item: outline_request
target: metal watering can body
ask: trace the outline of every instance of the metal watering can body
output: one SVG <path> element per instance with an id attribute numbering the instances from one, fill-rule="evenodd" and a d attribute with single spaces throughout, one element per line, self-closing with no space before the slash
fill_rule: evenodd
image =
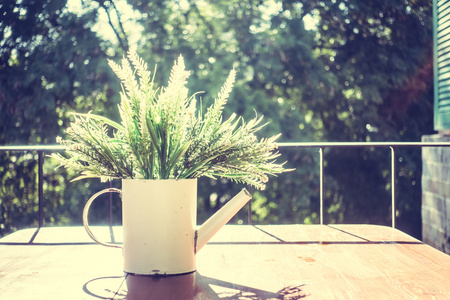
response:
<path id="1" fill-rule="evenodd" d="M 170 275 L 190 273 L 196 270 L 196 253 L 211 239 L 213 235 L 235 215 L 251 198 L 250 192 L 244 189 L 228 202 L 202 225 L 198 229 L 196 225 L 197 209 L 197 179 L 179 179 L 156 180 L 122 179 L 122 190 L 114 189 L 105 189 L 92 196 L 87 202 L 83 212 L 83 223 L 90 237 L 99 244 L 112 247 L 120 247 L 120 246 L 99 241 L 91 232 L 88 222 L 88 214 L 91 203 L 101 194 L 111 192 L 119 192 L 122 197 L 123 242 L 124 272 L 139 275 Z"/>

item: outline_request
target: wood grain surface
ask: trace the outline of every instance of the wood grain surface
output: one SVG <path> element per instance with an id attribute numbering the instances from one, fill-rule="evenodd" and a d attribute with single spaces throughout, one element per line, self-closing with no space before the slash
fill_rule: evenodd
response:
<path id="1" fill-rule="evenodd" d="M 443 253 L 395 229 L 388 227 L 372 225 L 265 225 L 261 226 L 227 225 L 197 254 L 197 272 L 185 275 L 165 277 L 152 277 L 123 275 L 121 249 L 107 248 L 93 243 L 82 227 L 54 227 L 22 230 L 0 239 L 0 299 L 182 299 L 403 299 L 450 299 L 450 256 Z M 93 227 L 94 233 L 108 242 L 121 242 L 122 227 Z"/>

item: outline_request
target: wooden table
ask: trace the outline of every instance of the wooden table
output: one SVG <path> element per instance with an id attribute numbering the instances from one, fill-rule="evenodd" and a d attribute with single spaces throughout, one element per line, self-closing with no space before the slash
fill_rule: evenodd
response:
<path id="1" fill-rule="evenodd" d="M 22 230 L 0 239 L 0 299 L 177 299 L 373 299 L 450 299 L 450 257 L 397 230 L 388 227 L 368 225 L 270 225 L 263 226 L 227 225 L 197 254 L 197 272 L 187 275 L 158 278 L 139 276 L 123 276 L 121 249 L 108 248 L 92 243 L 82 227 L 60 227 Z M 94 233 L 121 242 L 121 227 L 96 227 Z"/>

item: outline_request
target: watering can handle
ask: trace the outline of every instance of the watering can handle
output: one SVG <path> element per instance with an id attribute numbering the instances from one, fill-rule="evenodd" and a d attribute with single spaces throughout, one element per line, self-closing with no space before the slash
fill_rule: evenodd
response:
<path id="1" fill-rule="evenodd" d="M 88 221 L 88 213 L 91 205 L 96 198 L 101 195 L 107 193 L 111 192 L 115 192 L 121 194 L 121 190 L 114 188 L 109 188 L 98 192 L 91 197 L 87 202 L 84 208 L 83 213 L 83 224 L 89 236 L 97 243 L 104 246 L 118 248 L 123 248 L 120 246 L 115 244 L 103 242 L 97 239 L 94 235 L 90 229 Z"/>

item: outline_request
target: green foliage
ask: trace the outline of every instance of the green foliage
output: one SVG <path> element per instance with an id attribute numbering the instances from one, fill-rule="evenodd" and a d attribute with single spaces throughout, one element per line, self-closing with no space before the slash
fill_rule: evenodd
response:
<path id="1" fill-rule="evenodd" d="M 36 170 L 37 160 L 33 155 L 19 156 L 15 156 L 5 153 L 0 153 L 1 161 L 8 161 L 9 163 L 0 166 L 1 190 L 2 197 L 0 199 L 0 219 L 5 220 L 0 223 L 0 234 L 11 231 L 11 229 L 15 229 L 19 225 L 15 222 L 20 218 L 23 226 L 32 226 L 36 224 L 37 218 L 37 208 L 34 196 L 37 193 L 36 186 L 28 184 L 30 182 L 36 183 Z M 29 171 L 31 168 L 32 172 Z"/>
<path id="2" fill-rule="evenodd" d="M 273 152 L 277 147 L 275 141 L 280 135 L 262 139 L 258 141 L 254 133 L 265 125 L 260 125 L 263 117 L 256 117 L 246 123 L 233 114 L 227 121 L 222 121 L 222 112 L 230 94 L 235 80 L 235 70 L 231 71 L 219 94 L 204 116 L 201 111 L 197 112 L 195 94 L 189 97 L 186 83 L 190 73 L 185 70 L 184 58 L 180 56 L 173 66 L 167 87 L 160 88 L 154 84 L 153 78 L 145 63 L 132 48 L 128 53 L 128 59 L 124 56 L 121 66 L 111 61 L 110 65 L 122 82 L 123 88 L 119 109 L 121 118 L 120 124 L 101 116 L 90 114 L 75 114 L 75 120 L 67 130 L 72 140 L 57 140 L 66 147 L 69 158 L 56 154 L 52 155 L 64 166 L 81 174 L 77 179 L 96 177 L 103 179 L 120 178 L 165 179 L 197 178 L 203 176 L 212 178 L 221 177 L 248 184 L 263 189 L 268 179 L 267 174 L 272 175 L 285 171 L 281 165 L 274 163 L 279 154 Z M 108 126 L 113 129 L 112 135 L 108 135 Z M 135 73 L 140 78 L 137 82 Z"/>
<path id="3" fill-rule="evenodd" d="M 0 110 L 2 114 L 0 121 L 0 144 L 23 144 L 54 143 L 54 138 L 67 123 L 67 112 L 76 108 L 86 110 L 96 106 L 96 110 L 105 110 L 104 103 L 106 98 L 113 94 L 111 84 L 111 72 L 107 69 L 106 57 L 101 48 L 101 42 L 87 26 L 96 21 L 96 16 L 90 13 L 80 18 L 64 9 L 65 1 L 56 1 L 40 0 L 31 2 L 9 1 L 1 5 L 0 33 Z"/>
<path id="4" fill-rule="evenodd" d="M 79 16 L 67 11 L 64 0 L 39 0 L 35 1 L 7 1 L 0 6 L 0 145 L 30 145 L 54 143 L 56 137 L 67 124 L 69 112 L 73 110 L 84 111 L 93 110 L 114 118 L 114 113 L 109 106 L 105 106 L 107 98 L 109 104 L 118 102 L 115 89 L 117 85 L 106 62 L 107 56 L 104 51 L 111 43 L 99 39 L 91 29 L 97 18 L 95 10 Z M 0 236 L 18 228 L 37 225 L 37 168 L 34 153 L 24 153 L 10 152 L 0 154 L 0 181 L 2 185 L 0 192 Z M 63 170 L 54 173 L 55 163 L 47 158 L 44 167 L 44 206 L 45 224 L 76 224 L 81 223 L 80 213 L 86 198 L 100 188 L 96 182 L 69 185 L 67 178 L 74 177 Z"/>
<path id="5" fill-rule="evenodd" d="M 143 60 L 158 63 L 158 73 L 152 79 L 154 83 L 164 82 L 163 75 L 170 73 L 172 58 L 182 52 L 192 76 L 186 86 L 191 91 L 205 91 L 197 108 L 206 112 L 211 105 L 230 69 L 236 68 L 237 73 L 233 93 L 223 110 L 223 119 L 227 120 L 235 113 L 245 118 L 254 118 L 254 110 L 264 115 L 269 124 L 256 133 L 266 137 L 282 133 L 279 141 L 419 141 L 421 136 L 433 132 L 431 1 L 420 0 L 364 1 L 356 0 L 284 1 L 151 1 L 127 0 L 140 15 L 136 20 L 145 28 L 138 42 Z M 40 0 L 36 1 L 8 1 L 0 7 L 0 113 L 0 140 L 3 144 L 50 142 L 66 127 L 69 111 L 93 112 L 116 121 L 119 117 L 114 103 L 118 103 L 119 87 L 106 65 L 106 57 L 123 52 L 110 41 L 98 39 L 91 29 L 102 7 L 99 1 L 82 1 L 88 8 L 78 17 L 63 9 L 65 1 Z M 325 151 L 326 222 L 370 222 L 380 224 L 389 224 L 390 175 L 388 151 L 369 149 L 337 149 Z M 255 207 L 255 223 L 317 223 L 318 205 L 318 151 L 280 149 L 288 164 L 297 170 L 272 179 Z M 420 185 L 421 163 L 420 150 L 403 150 L 398 152 L 398 227 L 420 238 Z M 203 177 L 199 184 L 199 221 L 221 206 L 239 187 L 225 179 L 213 180 Z M 60 193 L 49 201 L 65 201 L 53 215 L 63 215 L 63 211 L 69 204 L 74 213 L 79 202 L 91 193 L 84 182 L 70 183 L 70 196 Z M 13 196 L 9 191 L 0 198 L 13 199 L 21 196 L 32 199 L 32 194 Z M 32 179 L 27 177 L 25 185 L 31 194 Z M 63 178 L 74 176 L 59 168 Z M 30 173 L 34 171 L 30 163 L 27 167 Z M 11 161 L 5 160 L 0 165 L 8 165 Z M 126 38 L 119 44 L 127 45 Z M 55 182 L 49 179 L 49 187 Z"/>
<path id="6" fill-rule="evenodd" d="M 163 61 L 166 55 L 182 51 L 202 84 L 210 84 L 209 90 L 214 90 L 213 80 L 235 61 L 240 75 L 236 82 L 234 97 L 229 102 L 229 108 L 245 116 L 254 108 L 269 118 L 272 123 L 263 130 L 283 132 L 282 141 L 419 141 L 422 135 L 432 132 L 432 128 L 431 1 L 358 1 L 262 1 L 249 3 L 234 1 L 196 2 L 178 6 L 172 0 L 159 4 L 132 0 L 131 4 L 146 16 L 141 21 L 144 27 L 153 29 L 143 33 L 142 43 L 156 60 Z M 326 151 L 326 203 L 335 209 L 326 216 L 328 222 L 358 222 L 366 220 L 380 224 L 389 224 L 389 175 L 389 153 L 363 149 L 347 153 L 348 149 Z M 278 204 L 265 218 L 266 222 L 274 221 L 296 222 L 303 219 L 315 220 L 318 183 L 311 184 L 303 179 L 318 180 L 317 153 L 289 154 L 285 158 L 298 170 L 279 179 L 284 187 L 286 177 L 291 178 L 293 191 L 273 192 L 268 198 Z M 410 151 L 401 154 L 399 165 L 398 226 L 415 236 L 420 237 L 420 180 L 421 168 L 419 151 Z M 277 186 L 275 181 L 268 184 L 268 193 Z M 221 57 L 210 64 L 209 57 Z M 209 187 L 211 195 L 217 187 Z"/>

